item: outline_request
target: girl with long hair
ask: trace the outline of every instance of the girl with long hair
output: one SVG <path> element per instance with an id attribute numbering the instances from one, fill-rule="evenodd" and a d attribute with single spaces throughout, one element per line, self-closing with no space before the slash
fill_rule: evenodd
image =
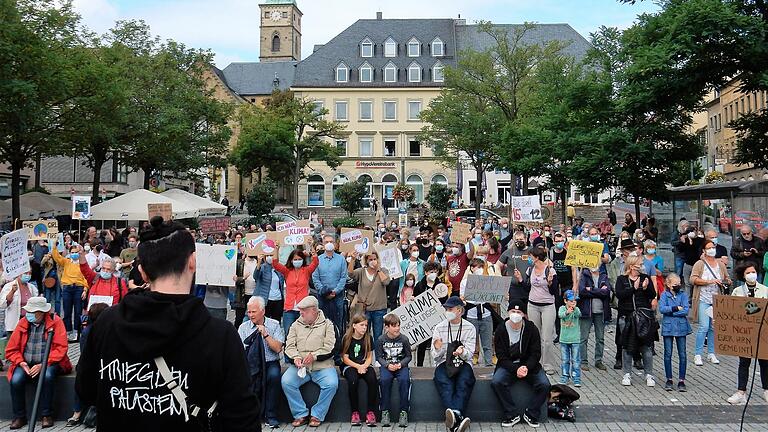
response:
<path id="1" fill-rule="evenodd" d="M 351 410 L 352 408 L 351 422 L 353 426 L 361 426 L 361 420 L 358 401 L 359 397 L 359 380 L 365 380 L 368 390 L 366 424 L 372 427 L 376 425 L 376 417 L 374 410 L 377 404 L 378 381 L 372 365 L 373 359 L 373 342 L 368 329 L 368 321 L 364 315 L 358 314 L 352 317 L 350 324 L 342 340 L 342 360 L 343 364 L 342 374 L 348 382 L 348 388 Z"/>

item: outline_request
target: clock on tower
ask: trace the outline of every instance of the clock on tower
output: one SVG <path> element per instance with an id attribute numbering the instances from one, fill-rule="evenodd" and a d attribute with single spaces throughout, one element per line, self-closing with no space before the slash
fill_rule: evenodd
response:
<path id="1" fill-rule="evenodd" d="M 275 61 L 300 61 L 301 47 L 301 23 L 302 13 L 299 9 L 295 0 L 267 0 L 259 5 L 261 13 L 260 25 L 260 61 L 264 62 Z"/>

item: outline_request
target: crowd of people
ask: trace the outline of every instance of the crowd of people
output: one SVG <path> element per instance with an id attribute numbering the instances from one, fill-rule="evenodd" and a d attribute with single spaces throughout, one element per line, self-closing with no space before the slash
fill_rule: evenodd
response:
<path id="1" fill-rule="evenodd" d="M 571 225 L 516 226 L 504 218 L 474 221 L 469 238 L 456 238 L 449 225 L 407 227 L 382 221 L 372 228 L 378 245 L 399 245 L 401 277 L 391 278 L 374 248 L 365 253 L 340 254 L 337 232 L 315 224 L 312 245 L 278 247 L 270 256 L 248 256 L 244 241 L 246 234 L 274 229 L 269 225 L 236 226 L 224 233 L 207 233 L 156 217 L 142 227 L 65 233 L 62 241 L 31 241 L 28 253 L 32 271 L 6 281 L 1 275 L 0 307 L 3 311 L 14 415 L 12 430 L 25 426 L 24 385 L 40 373 L 44 343 L 51 328 L 53 341 L 40 402 L 43 428 L 53 426 L 52 399 L 55 376 L 72 370 L 67 354 L 67 343 L 80 342 L 82 354 L 77 376 L 77 395 L 68 427 L 85 422 L 88 405 L 97 407 L 99 427 L 119 431 L 127 425 L 146 425 L 156 429 L 206 417 L 233 424 L 279 426 L 277 403 L 281 390 L 288 401 L 295 426 L 319 426 L 325 419 L 341 379 L 347 380 L 351 424 L 409 425 L 411 368 L 431 363 L 448 430 L 464 432 L 470 425 L 467 407 L 475 382 L 474 366 L 495 367 L 491 384 L 502 405 L 504 427 L 523 422 L 536 427 L 552 382 L 580 387 L 593 367 L 599 374 L 609 368 L 603 358 L 607 323 L 615 323 L 616 358 L 613 368 L 622 371 L 621 385 L 632 386 L 632 367 L 643 371 L 646 386 L 656 386 L 653 362 L 656 341 L 663 341 L 665 391 L 686 391 L 686 339 L 697 321 L 694 365 L 717 364 L 711 310 L 715 293 L 768 298 L 764 277 L 768 265 L 765 242 L 744 224 L 730 251 L 718 243 L 718 233 L 681 220 L 673 239 L 674 271 L 667 272 L 656 243 L 659 233 L 652 214 L 638 226 L 629 212 L 620 226 L 611 210 L 604 220 L 593 225 L 574 215 Z M 433 289 L 445 310 L 445 320 L 434 328 L 431 338 L 415 345 L 400 330 L 400 319 L 390 311 Z M 237 246 L 235 287 L 195 284 L 195 242 Z M 503 304 L 466 302 L 469 275 L 508 276 L 512 282 Z M 575 239 L 604 245 L 598 267 L 574 268 L 565 264 L 569 243 Z M 750 359 L 739 359 L 737 390 L 727 402 L 744 403 Z M 321 388 L 317 402 L 308 408 L 299 389 L 311 380 Z M 511 391 L 520 381 L 531 387 L 528 405 L 516 407 Z M 136 390 L 136 369 L 154 370 L 148 389 Z M 759 360 L 764 396 L 768 401 L 768 361 Z M 398 381 L 399 407 L 390 407 L 391 386 Z M 672 353 L 678 349 L 678 375 L 673 376 Z M 594 338 L 594 356 L 586 350 L 590 337 Z M 131 418 L 136 409 L 151 420 Z M 195 361 L 200 358 L 210 359 L 204 366 Z M 232 309 L 235 321 L 226 322 Z M 166 400 L 159 396 L 167 385 Z"/>

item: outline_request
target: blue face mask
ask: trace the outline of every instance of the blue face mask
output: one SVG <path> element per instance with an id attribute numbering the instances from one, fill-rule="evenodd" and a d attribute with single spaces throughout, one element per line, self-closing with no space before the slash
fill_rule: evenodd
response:
<path id="1" fill-rule="evenodd" d="M 74 261 L 79 260 L 79 253 L 75 253 L 70 253 L 70 259 L 72 259 Z"/>
<path id="2" fill-rule="evenodd" d="M 556 241 L 555 246 L 560 249 L 564 248 L 565 244 L 565 242 L 557 242 Z"/>
<path id="3" fill-rule="evenodd" d="M 595 242 L 599 242 L 600 240 L 600 236 L 598 235 L 594 235 L 590 236 L 591 241 Z"/>
<path id="4" fill-rule="evenodd" d="M 534 259 L 532 257 L 528 257 L 528 265 L 533 265 L 534 263 Z"/>
<path id="5" fill-rule="evenodd" d="M 292 263 L 294 268 L 298 268 L 302 267 L 303 263 L 303 260 L 292 260 Z"/>
<path id="6" fill-rule="evenodd" d="M 645 250 L 648 255 L 654 255 L 656 253 L 656 249 L 652 248 L 649 248 Z"/>
<path id="7" fill-rule="evenodd" d="M 718 238 L 716 237 L 714 238 L 712 238 L 711 241 L 716 245 L 718 245 Z"/>
<path id="8" fill-rule="evenodd" d="M 20 278 L 22 283 L 26 284 L 30 282 L 31 278 L 31 275 L 27 274 L 22 274 Z"/>
<path id="9" fill-rule="evenodd" d="M 34 324 L 36 323 L 36 316 L 34 312 L 26 312 L 25 315 L 25 317 L 29 323 Z"/>
<path id="10" fill-rule="evenodd" d="M 112 272 L 111 272 L 103 270 L 101 271 L 100 272 L 100 277 L 107 280 L 112 278 L 113 275 Z"/>

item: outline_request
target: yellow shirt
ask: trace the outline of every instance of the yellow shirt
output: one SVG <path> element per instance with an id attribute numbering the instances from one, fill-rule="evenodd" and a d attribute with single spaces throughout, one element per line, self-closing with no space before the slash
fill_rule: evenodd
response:
<path id="1" fill-rule="evenodd" d="M 82 286 L 87 289 L 89 285 L 82 274 L 80 267 L 79 261 L 74 261 L 60 255 L 57 247 L 52 247 L 52 257 L 61 269 L 61 273 L 60 277 L 61 285 L 77 285 Z"/>

